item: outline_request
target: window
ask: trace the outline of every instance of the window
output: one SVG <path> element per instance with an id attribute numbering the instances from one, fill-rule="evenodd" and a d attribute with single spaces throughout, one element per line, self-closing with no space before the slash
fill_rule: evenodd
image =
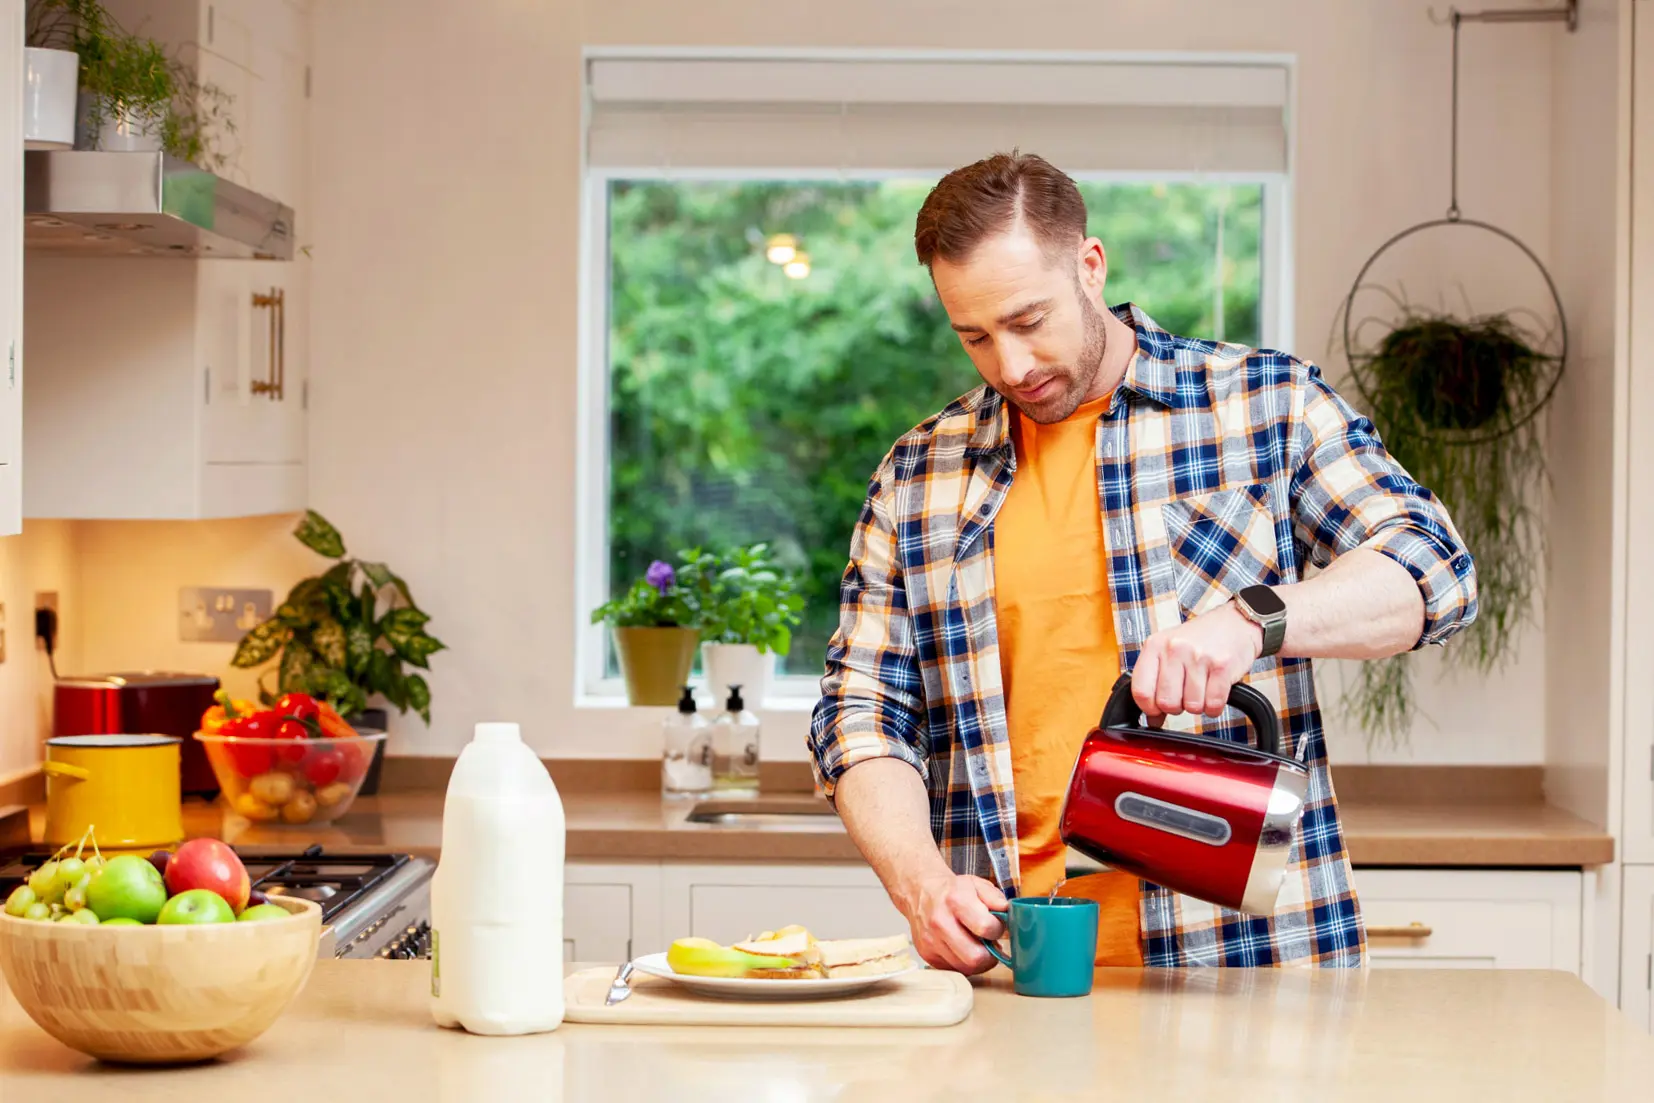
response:
<path id="1" fill-rule="evenodd" d="M 652 559 L 672 557 L 680 548 L 769 541 L 802 578 L 806 611 L 777 689 L 811 698 L 838 615 L 838 586 L 870 473 L 898 435 L 980 382 L 912 252 L 913 217 L 941 171 L 906 169 L 887 148 L 882 169 L 838 170 L 632 164 L 661 134 L 638 140 L 661 120 L 594 120 L 590 138 L 595 164 L 587 186 L 587 308 L 583 336 L 586 400 L 581 614 L 636 577 Z M 1095 234 L 1110 255 L 1108 302 L 1135 301 L 1171 331 L 1255 344 L 1270 343 L 1280 327 L 1283 178 L 1278 172 L 1101 171 L 1077 172 Z M 588 629 L 583 640 L 584 686 L 592 693 L 619 692 L 613 653 L 601 629 Z M 789 235 L 799 256 L 773 250 L 778 235 Z"/>

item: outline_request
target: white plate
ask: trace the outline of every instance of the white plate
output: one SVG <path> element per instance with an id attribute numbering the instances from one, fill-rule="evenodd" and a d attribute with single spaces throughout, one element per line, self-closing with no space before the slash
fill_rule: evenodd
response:
<path id="1" fill-rule="evenodd" d="M 919 966 L 915 961 L 908 969 L 883 975 L 791 980 L 690 976 L 677 973 L 667 964 L 666 953 L 655 953 L 638 958 L 634 964 L 637 971 L 673 981 L 696 993 L 720 998 L 752 1000 L 799 1000 L 850 995 L 866 990 L 891 979 L 917 970 Z"/>

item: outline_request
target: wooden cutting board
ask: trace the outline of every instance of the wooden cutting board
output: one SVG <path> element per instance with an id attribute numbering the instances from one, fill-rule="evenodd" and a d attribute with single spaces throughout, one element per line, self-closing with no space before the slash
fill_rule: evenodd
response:
<path id="1" fill-rule="evenodd" d="M 632 996 L 611 1007 L 603 1004 L 616 970 L 613 966 L 575 972 L 565 980 L 565 1019 L 570 1022 L 650 1025 L 797 1026 L 871 1026 L 932 1027 L 954 1025 L 969 1016 L 974 998 L 969 980 L 957 973 L 925 969 L 899 976 L 859 994 L 825 999 L 746 1001 L 697 995 L 669 980 L 637 972 L 631 977 Z"/>

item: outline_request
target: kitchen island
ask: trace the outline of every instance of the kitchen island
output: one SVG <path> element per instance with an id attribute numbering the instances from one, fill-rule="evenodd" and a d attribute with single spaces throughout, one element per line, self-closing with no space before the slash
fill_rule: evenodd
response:
<path id="1" fill-rule="evenodd" d="M 1091 998 L 1037 1001 L 1012 995 L 1002 970 L 976 985 L 974 1013 L 959 1026 L 929 1029 L 846 1029 L 651 1027 L 567 1024 L 552 1034 L 504 1039 L 475 1037 L 434 1027 L 426 1009 L 430 967 L 422 962 L 320 961 L 303 994 L 267 1034 L 243 1050 L 208 1065 L 164 1071 L 104 1066 L 63 1047 L 33 1025 L 8 993 L 0 997 L 0 1099 L 251 1100 L 307 1095 L 404 1101 L 634 1101 L 850 1100 L 1195 1099 L 1474 1101 L 1646 1100 L 1654 1096 L 1654 1041 L 1570 975 L 1530 971 L 1101 971 Z"/>

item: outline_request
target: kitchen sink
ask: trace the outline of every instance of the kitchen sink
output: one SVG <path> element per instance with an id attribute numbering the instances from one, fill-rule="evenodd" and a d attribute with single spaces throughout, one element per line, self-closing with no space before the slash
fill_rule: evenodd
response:
<path id="1" fill-rule="evenodd" d="M 775 828 L 815 830 L 844 830 L 836 813 L 826 801 L 809 797 L 787 798 L 760 798 L 703 800 L 693 806 L 686 817 L 687 822 L 753 828 Z"/>

